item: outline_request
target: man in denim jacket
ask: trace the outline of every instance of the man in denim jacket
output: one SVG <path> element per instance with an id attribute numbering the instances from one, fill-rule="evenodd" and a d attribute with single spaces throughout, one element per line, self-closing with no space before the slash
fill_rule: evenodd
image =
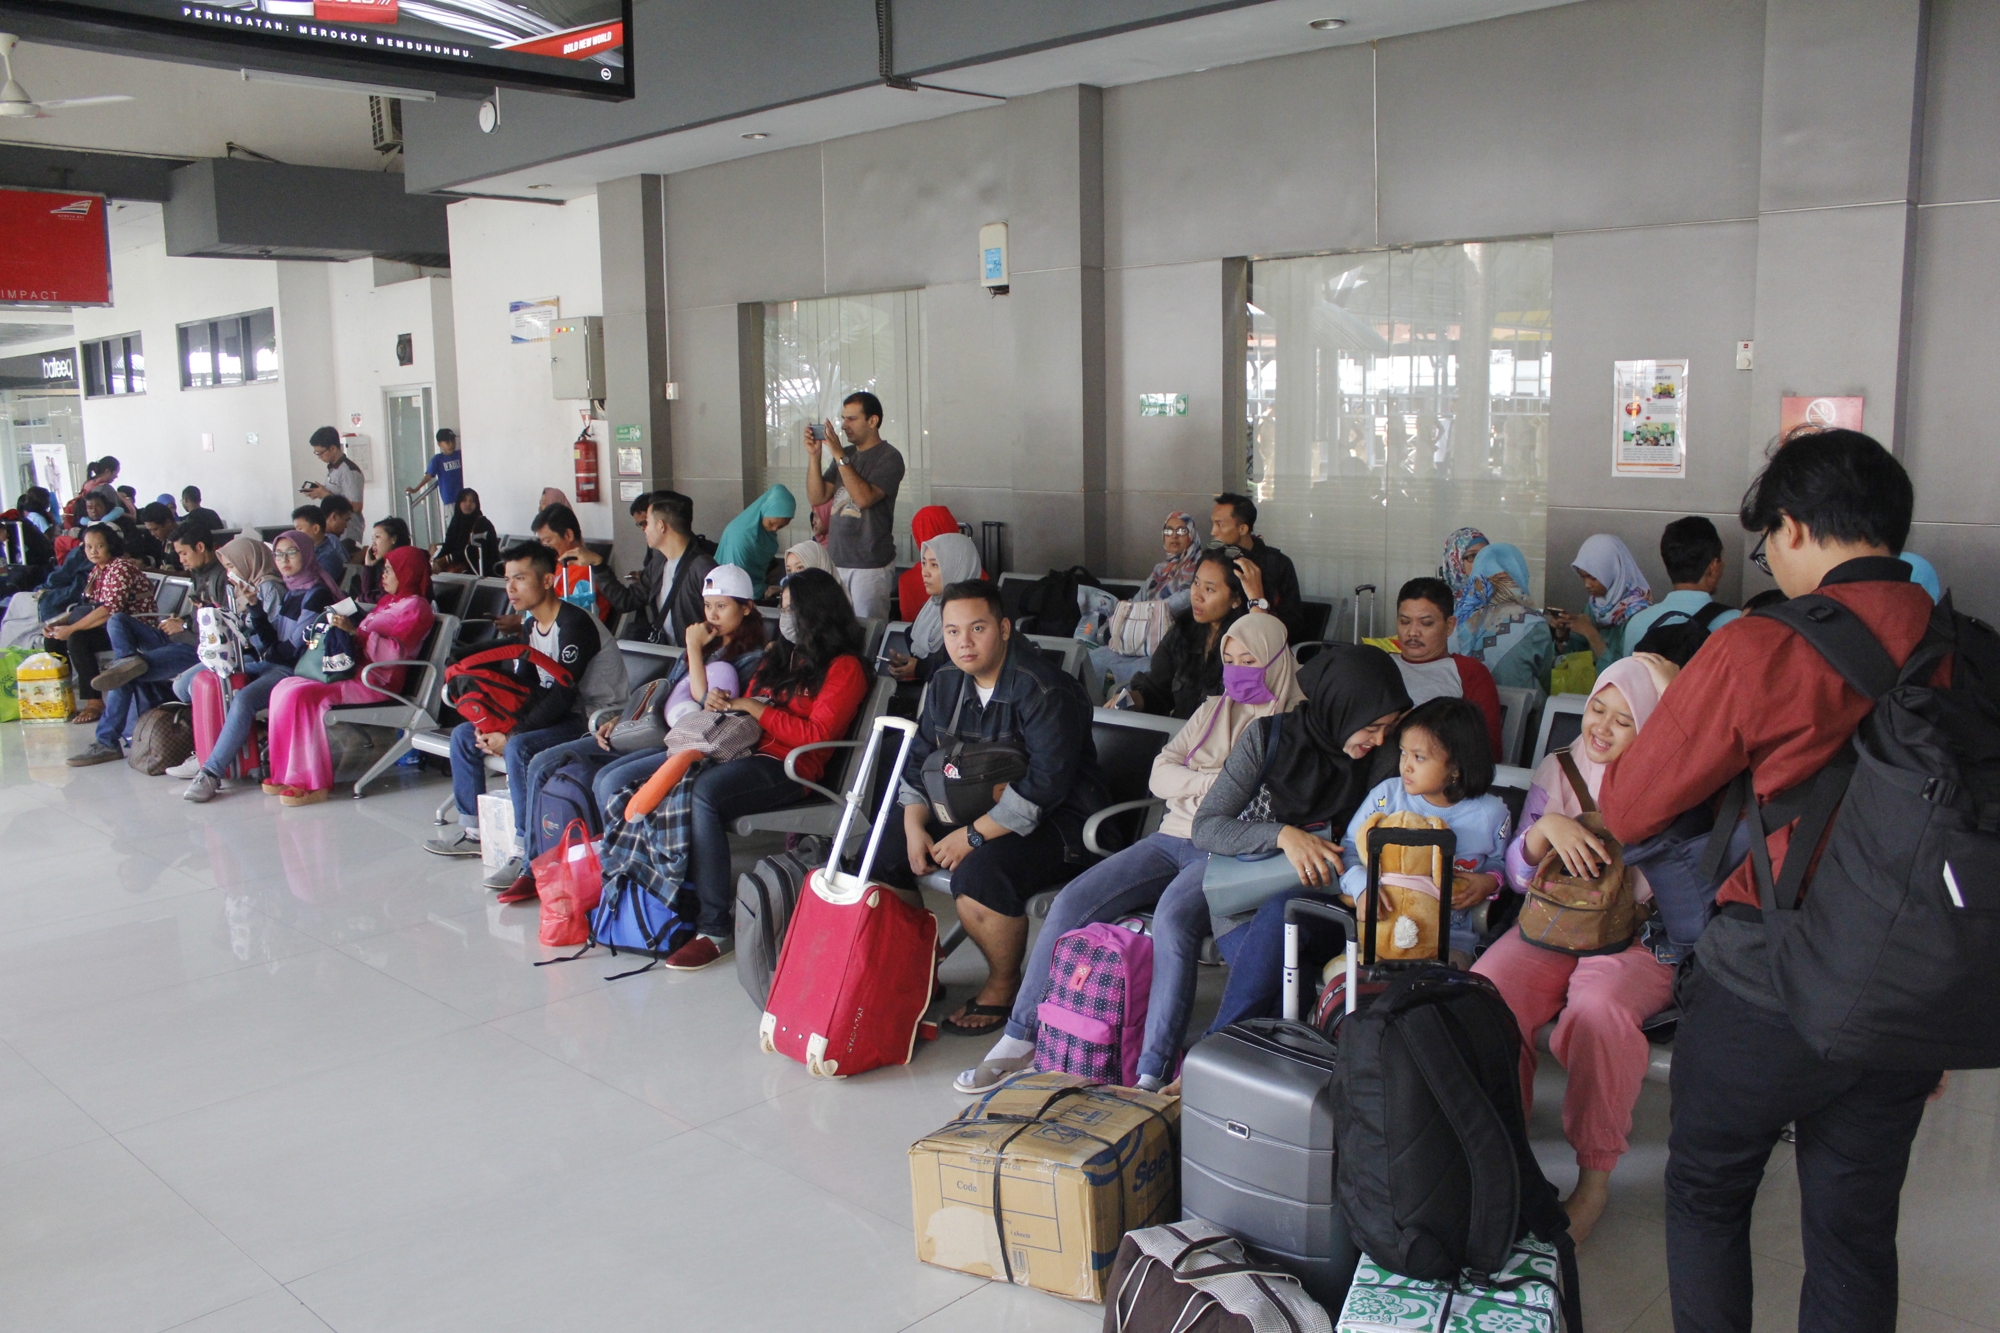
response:
<path id="1" fill-rule="evenodd" d="M 1091 731 L 1092 709 L 1081 684 L 1025 640 L 1015 640 L 996 586 L 986 581 L 968 581 L 947 587 L 943 600 L 944 641 L 951 662 L 934 675 L 901 783 L 902 822 L 886 824 L 875 864 L 883 881 L 906 889 L 936 868 L 948 870 L 960 920 L 988 962 L 986 986 L 944 1024 L 949 1030 L 971 1035 L 990 1032 L 1005 1020 L 1022 981 L 1029 898 L 1065 883 L 1093 860 L 1083 847 L 1082 825 L 1110 800 L 1099 772 Z M 954 829 L 940 823 L 924 791 L 923 766 L 928 755 L 956 740 L 1010 742 L 1025 751 L 1028 772 L 1003 788 L 991 810 Z"/>

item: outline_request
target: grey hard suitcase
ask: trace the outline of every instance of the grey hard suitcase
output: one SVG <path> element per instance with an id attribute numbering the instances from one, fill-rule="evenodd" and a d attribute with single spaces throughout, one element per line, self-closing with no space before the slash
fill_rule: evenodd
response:
<path id="1" fill-rule="evenodd" d="M 1298 919 L 1309 916 L 1340 925 L 1348 939 L 1346 996 L 1356 996 L 1356 924 L 1351 914 L 1329 904 L 1296 899 L 1285 906 L 1285 1018 L 1244 1020 L 1224 1028 L 1190 1049 L 1183 1066 L 1181 1190 L 1184 1216 L 1216 1225 L 1242 1240 L 1251 1252 L 1297 1276 L 1309 1296 L 1330 1309 L 1340 1309 L 1360 1255 L 1349 1239 L 1335 1195 L 1335 1135 L 1332 1098 L 1336 1072 L 1336 1045 L 1299 1018 Z"/>
<path id="2" fill-rule="evenodd" d="M 789 850 L 764 857 L 739 877 L 734 911 L 736 968 L 739 981 L 761 1014 L 767 1002 L 786 928 L 811 868 L 806 859 Z"/>

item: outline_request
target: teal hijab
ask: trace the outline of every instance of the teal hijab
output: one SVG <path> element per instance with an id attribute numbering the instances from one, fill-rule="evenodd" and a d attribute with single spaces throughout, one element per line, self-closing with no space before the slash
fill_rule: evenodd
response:
<path id="1" fill-rule="evenodd" d="M 718 564 L 732 564 L 748 571 L 757 596 L 765 593 L 765 574 L 778 549 L 778 536 L 761 526 L 766 518 L 791 518 L 796 512 L 796 499 L 785 485 L 774 484 L 726 525 L 720 536 L 715 557 Z"/>

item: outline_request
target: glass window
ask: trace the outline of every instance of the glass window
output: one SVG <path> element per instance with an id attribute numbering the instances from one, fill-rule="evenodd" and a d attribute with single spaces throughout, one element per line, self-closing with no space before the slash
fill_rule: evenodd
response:
<path id="1" fill-rule="evenodd" d="M 277 380 L 279 367 L 273 310 L 267 309 L 181 325 L 178 329 L 182 388 L 203 388 Z"/>
<path id="2" fill-rule="evenodd" d="M 758 490 L 776 482 L 789 486 L 800 504 L 793 523 L 779 538 L 786 546 L 810 538 L 803 426 L 829 420 L 838 425 L 843 398 L 861 389 L 875 393 L 883 403 L 882 437 L 903 453 L 906 471 L 897 500 L 898 562 L 914 563 L 908 532 L 910 515 L 929 502 L 928 446 L 923 424 L 922 308 L 921 291 L 813 299 L 768 305 L 764 309 L 765 434 L 755 480 Z"/>
<path id="3" fill-rule="evenodd" d="M 210 348 L 210 325 L 206 322 L 179 326 L 178 331 L 182 388 L 189 389 L 212 387 L 215 383 Z"/>
<path id="4" fill-rule="evenodd" d="M 107 339 L 82 343 L 80 352 L 85 397 L 98 397 L 146 392 L 142 337 L 135 333 Z"/>
<path id="5" fill-rule="evenodd" d="M 245 346 L 251 357 L 249 379 L 260 382 L 277 380 L 279 367 L 273 311 L 267 309 L 255 312 L 245 317 Z"/>
<path id="6" fill-rule="evenodd" d="M 1533 238 L 1256 262 L 1251 265 L 1245 367 L 1246 431 L 1231 470 L 1259 505 L 1258 532 L 1293 558 L 1307 596 L 1340 604 L 1362 584 L 1378 588 L 1377 632 L 1393 632 L 1392 597 L 1403 581 L 1437 571 L 1445 536 L 1469 525 L 1523 550 L 1541 592 L 1545 546 L 1552 327 L 1552 241 Z"/>

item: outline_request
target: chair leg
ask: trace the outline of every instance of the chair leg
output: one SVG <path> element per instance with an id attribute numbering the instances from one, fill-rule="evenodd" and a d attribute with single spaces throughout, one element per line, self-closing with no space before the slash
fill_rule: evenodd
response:
<path id="1" fill-rule="evenodd" d="M 457 814 L 456 800 L 455 796 L 448 796 L 439 806 L 434 815 L 434 824 L 441 827 L 447 825 Z"/>
<path id="2" fill-rule="evenodd" d="M 387 751 L 354 785 L 354 800 L 362 799 L 365 787 L 398 763 L 412 748 L 412 732 L 403 728 Z"/>
<path id="3" fill-rule="evenodd" d="M 969 938 L 966 930 L 962 923 L 953 925 L 937 946 L 937 955 L 940 962 L 947 958 Z"/>

